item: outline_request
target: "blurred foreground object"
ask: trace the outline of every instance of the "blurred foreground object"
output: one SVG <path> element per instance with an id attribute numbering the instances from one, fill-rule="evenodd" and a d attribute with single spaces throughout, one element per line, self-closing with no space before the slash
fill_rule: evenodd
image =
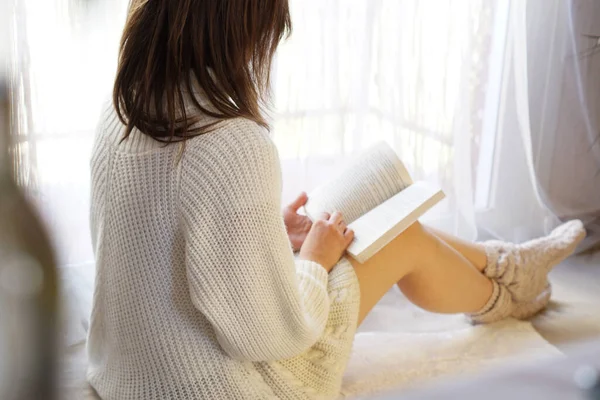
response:
<path id="1" fill-rule="evenodd" d="M 57 399 L 54 388 L 55 376 L 56 329 L 58 308 L 57 277 L 54 256 L 48 239 L 38 217 L 14 182 L 11 158 L 11 126 L 10 122 L 11 100 L 8 78 L 6 50 L 10 43 L 9 19 L 12 14 L 9 2 L 1 0 L 0 11 L 0 400 Z"/>

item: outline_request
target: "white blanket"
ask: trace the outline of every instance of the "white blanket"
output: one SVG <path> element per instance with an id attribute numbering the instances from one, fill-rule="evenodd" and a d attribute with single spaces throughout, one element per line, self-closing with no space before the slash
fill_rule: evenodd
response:
<path id="1" fill-rule="evenodd" d="M 409 303 L 400 292 L 395 289 L 389 292 L 364 323 L 355 340 L 353 354 L 343 382 L 343 398 L 358 398 L 392 390 L 401 390 L 439 378 L 475 372 L 512 359 L 522 361 L 530 358 L 561 355 L 559 351 L 539 335 L 529 322 L 507 320 L 491 325 L 471 326 L 462 315 L 444 316 L 426 312 Z"/>

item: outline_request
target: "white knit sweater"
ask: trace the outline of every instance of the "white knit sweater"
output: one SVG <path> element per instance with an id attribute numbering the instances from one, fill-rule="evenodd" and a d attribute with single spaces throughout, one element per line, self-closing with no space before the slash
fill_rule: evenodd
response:
<path id="1" fill-rule="evenodd" d="M 250 121 L 240 119 L 222 123 L 217 130 L 182 144 L 163 145 L 136 131 L 121 144 L 123 129 L 111 105 L 101 119 L 93 152 L 91 225 L 97 265 L 95 293 L 88 344 L 88 380 L 104 400 L 229 399 L 298 399 L 333 398 L 338 394 L 356 329 L 359 299 L 358 281 L 350 264 L 343 259 L 329 275 L 317 263 L 295 260 L 282 218 L 280 167 L 277 152 L 266 131 Z"/>

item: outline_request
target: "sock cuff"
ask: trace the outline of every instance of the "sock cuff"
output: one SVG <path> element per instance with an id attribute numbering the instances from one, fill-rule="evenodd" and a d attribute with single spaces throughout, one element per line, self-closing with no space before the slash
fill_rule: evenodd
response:
<path id="1" fill-rule="evenodd" d="M 467 314 L 467 316 L 473 324 L 482 324 L 495 322 L 509 317 L 512 313 L 513 305 L 512 299 L 506 287 L 497 283 L 496 281 L 492 280 L 493 289 L 491 297 L 481 310 L 472 314 Z"/>
<path id="2" fill-rule="evenodd" d="M 481 244 L 485 252 L 486 256 L 486 265 L 483 271 L 482 271 L 484 275 L 491 279 L 496 278 L 502 273 L 499 270 L 499 260 L 502 247 L 505 243 L 494 240 L 483 242 Z"/>
<path id="3" fill-rule="evenodd" d="M 517 261 L 515 258 L 514 245 L 496 241 L 492 241 L 484 244 L 487 259 L 485 268 L 483 272 L 485 276 L 491 279 L 496 280 L 501 284 L 508 285 L 516 279 L 516 265 Z"/>

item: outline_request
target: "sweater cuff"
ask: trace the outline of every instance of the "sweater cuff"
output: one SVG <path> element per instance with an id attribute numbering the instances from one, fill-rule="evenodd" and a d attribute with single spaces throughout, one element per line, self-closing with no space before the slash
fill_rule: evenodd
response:
<path id="1" fill-rule="evenodd" d="M 303 260 L 296 260 L 296 273 L 299 284 L 299 288 L 305 301 L 305 310 L 313 319 L 316 324 L 315 329 L 320 333 L 325 325 L 329 311 L 329 305 L 328 284 L 329 274 L 319 263 Z"/>
<path id="2" fill-rule="evenodd" d="M 308 285 L 306 286 L 316 286 L 325 291 L 327 291 L 327 283 L 329 280 L 329 274 L 326 269 L 321 266 L 322 265 L 313 261 L 303 260 L 296 260 L 296 273 L 300 282 L 302 286 Z"/>

